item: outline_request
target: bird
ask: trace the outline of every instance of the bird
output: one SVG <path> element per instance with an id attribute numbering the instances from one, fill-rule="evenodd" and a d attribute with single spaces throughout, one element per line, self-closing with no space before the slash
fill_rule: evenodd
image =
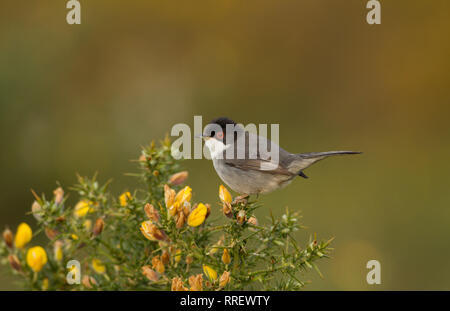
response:
<path id="1" fill-rule="evenodd" d="M 226 117 L 220 117 L 211 121 L 204 129 L 203 133 L 197 137 L 203 138 L 208 149 L 216 172 L 223 182 L 236 192 L 244 196 L 265 194 L 284 187 L 291 183 L 297 176 L 308 178 L 304 172 L 306 168 L 319 161 L 331 156 L 357 154 L 363 153 L 358 151 L 336 151 L 301 153 L 291 153 L 285 150 L 267 138 L 247 131 L 243 126 Z M 230 147 L 233 147 L 232 151 L 226 152 Z M 273 157 L 275 151 L 279 157 Z M 251 143 L 257 141 L 256 145 Z"/>

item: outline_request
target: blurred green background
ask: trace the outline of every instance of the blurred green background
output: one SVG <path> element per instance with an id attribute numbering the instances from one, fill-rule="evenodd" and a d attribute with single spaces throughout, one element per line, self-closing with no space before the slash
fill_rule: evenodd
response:
<path id="1" fill-rule="evenodd" d="M 450 2 L 445 0 L 423 1 L 382 1 L 382 25 L 373 26 L 366 23 L 366 0 L 250 1 L 227 0 L 209 1 L 82 1 L 82 24 L 71 26 L 65 22 L 66 1 L 43 0 L 35 1 L 16 0 L 0 2 L 0 137 L 2 144 L 0 155 L 0 230 L 9 224 L 14 231 L 19 222 L 26 221 L 36 228 L 32 216 L 26 215 L 33 200 L 30 189 L 50 195 L 58 180 L 66 189 L 76 181 L 74 174 L 91 175 L 98 171 L 100 180 L 114 179 L 112 190 L 118 192 L 136 187 L 135 179 L 122 175 L 135 169 L 130 160 L 138 157 L 140 146 L 166 135 L 175 123 L 193 124 L 193 115 L 202 115 L 205 123 L 216 116 L 227 116 L 243 123 L 280 123 L 280 145 L 292 152 L 301 152 L 352 149 L 365 151 L 363 156 L 335 158 L 321 162 L 307 170 L 308 180 L 299 178 L 287 188 L 262 197 L 265 207 L 257 212 L 261 222 L 271 210 L 279 216 L 286 206 L 301 211 L 308 229 L 298 235 L 305 240 L 316 231 L 320 238 L 336 237 L 334 259 L 319 264 L 326 278 L 322 280 L 312 272 L 305 277 L 313 282 L 306 289 L 323 290 L 450 290 L 450 129 L 448 118 L 450 114 Z M 188 160 L 183 163 L 190 172 L 189 183 L 194 188 L 194 199 L 215 203 L 220 182 L 209 160 Z M 366 264 L 372 258 L 381 262 L 382 284 L 370 286 L 366 284 Z M 0 270 L 0 289 L 18 289 L 3 266 Z"/>

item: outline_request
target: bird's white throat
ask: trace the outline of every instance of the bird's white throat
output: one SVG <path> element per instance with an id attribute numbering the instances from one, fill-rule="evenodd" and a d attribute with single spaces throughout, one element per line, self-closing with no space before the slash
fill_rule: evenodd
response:
<path id="1" fill-rule="evenodd" d="M 223 151 L 227 149 L 232 145 L 230 144 L 226 145 L 222 142 L 216 139 L 212 138 L 206 140 L 205 144 L 209 150 L 211 155 L 211 158 L 214 159 L 223 158 Z"/>

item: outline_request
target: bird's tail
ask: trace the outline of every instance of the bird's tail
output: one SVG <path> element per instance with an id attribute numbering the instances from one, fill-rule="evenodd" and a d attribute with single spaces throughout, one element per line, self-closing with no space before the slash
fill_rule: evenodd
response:
<path id="1" fill-rule="evenodd" d="M 288 170 L 292 173 L 297 174 L 302 177 L 307 178 L 307 177 L 302 171 L 314 163 L 330 156 L 341 155 L 355 154 L 359 154 L 363 152 L 349 151 L 330 151 L 326 152 L 314 152 L 308 153 L 294 154 L 290 164 L 288 166 Z"/>

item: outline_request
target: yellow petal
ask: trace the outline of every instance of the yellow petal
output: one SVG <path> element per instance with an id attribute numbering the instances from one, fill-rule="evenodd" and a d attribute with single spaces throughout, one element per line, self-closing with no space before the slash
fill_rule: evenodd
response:
<path id="1" fill-rule="evenodd" d="M 31 241 L 32 237 L 32 231 L 28 224 L 27 224 L 23 222 L 18 227 L 15 237 L 15 246 L 20 249 L 24 247 L 27 243 Z"/>
<path id="2" fill-rule="evenodd" d="M 143 235 L 148 239 L 154 241 L 156 240 L 152 233 L 151 229 L 151 225 L 153 225 L 151 221 L 145 221 L 141 223 L 140 230 Z"/>
<path id="3" fill-rule="evenodd" d="M 175 198 L 175 202 L 182 206 L 184 202 L 188 202 L 191 200 L 192 194 L 192 190 L 188 185 L 178 192 Z"/>
<path id="4" fill-rule="evenodd" d="M 96 273 L 101 274 L 105 273 L 106 269 L 105 265 L 98 259 L 93 259 L 92 262 L 92 267 Z"/>
<path id="5" fill-rule="evenodd" d="M 54 245 L 54 256 L 56 261 L 61 261 L 63 258 L 63 253 L 62 249 L 63 243 L 60 241 L 56 241 Z"/>
<path id="6" fill-rule="evenodd" d="M 92 206 L 93 206 L 93 202 L 88 200 L 81 200 L 81 201 L 77 203 L 74 210 L 74 214 L 76 218 L 80 218 L 85 216 L 88 213 L 92 213 L 94 210 Z"/>
<path id="7" fill-rule="evenodd" d="M 46 279 L 43 279 L 42 284 L 42 290 L 44 291 L 48 290 L 49 285 L 49 281 L 48 278 L 44 278 Z"/>
<path id="8" fill-rule="evenodd" d="M 181 259 L 181 252 L 183 252 L 179 249 L 175 251 L 175 262 L 176 262 L 178 263 Z"/>
<path id="9" fill-rule="evenodd" d="M 188 225 L 192 227 L 196 227 L 202 224 L 204 221 L 206 217 L 207 212 L 207 208 L 204 204 L 200 203 L 196 206 L 198 207 L 191 211 L 191 212 L 188 217 L 188 222 L 187 220 Z"/>
<path id="10" fill-rule="evenodd" d="M 228 190 L 222 185 L 220 185 L 219 190 L 219 196 L 220 200 L 224 203 L 231 203 L 232 201 L 232 196 Z"/>
<path id="11" fill-rule="evenodd" d="M 218 275 L 217 274 L 216 270 L 207 265 L 203 265 L 203 271 L 208 278 L 212 281 L 214 281 L 216 280 Z"/>
<path id="12" fill-rule="evenodd" d="M 127 206 L 127 202 L 132 199 L 132 197 L 130 193 L 131 192 L 126 192 L 119 196 L 120 205 L 124 207 Z"/>
<path id="13" fill-rule="evenodd" d="M 47 262 L 47 255 L 44 249 L 40 246 L 36 246 L 29 249 L 26 256 L 26 260 L 29 267 L 35 272 L 39 272 Z"/>

